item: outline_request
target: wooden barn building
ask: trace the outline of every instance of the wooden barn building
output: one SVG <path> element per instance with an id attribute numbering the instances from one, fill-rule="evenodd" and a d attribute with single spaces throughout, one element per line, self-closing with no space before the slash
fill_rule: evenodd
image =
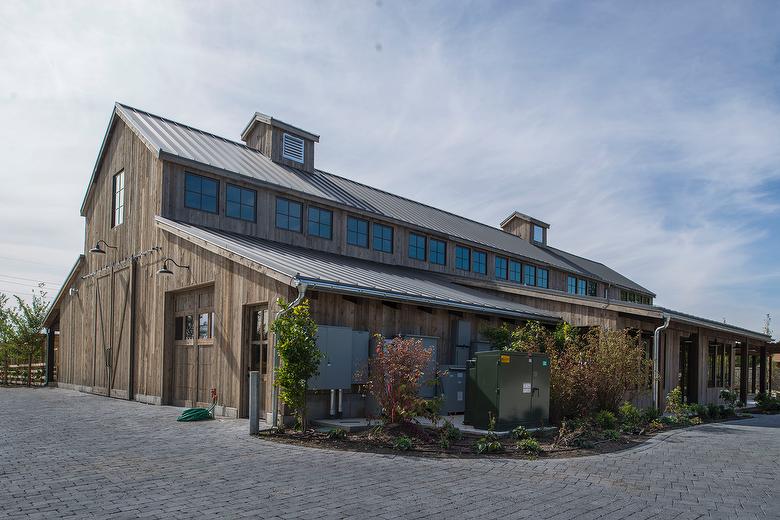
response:
<path id="1" fill-rule="evenodd" d="M 216 388 L 222 414 L 247 416 L 249 370 L 262 372 L 264 413 L 270 413 L 273 339 L 267 328 L 278 309 L 276 298 L 294 299 L 303 292 L 309 300 L 328 355 L 312 398 L 314 415 L 329 414 L 328 382 L 336 370 L 350 378 L 349 357 L 340 356 L 338 349 L 368 352 L 369 334 L 421 336 L 434 348 L 439 365 L 457 364 L 482 345 L 481 329 L 487 324 L 568 321 L 575 325 L 639 329 L 647 336 L 648 356 L 653 356 L 653 335 L 658 328 L 659 399 L 680 384 L 688 401 L 717 402 L 720 388 L 740 389 L 743 399 L 770 384 L 768 335 L 654 306 L 654 293 L 604 265 L 547 245 L 549 224 L 516 211 L 496 228 L 317 169 L 315 154 L 319 136 L 260 113 L 254 114 L 237 142 L 121 104 L 116 103 L 80 208 L 86 223 L 84 247 L 51 307 L 46 324 L 52 341 L 59 334 L 57 386 L 154 404 L 188 405 L 209 403 L 211 388 Z M 365 404 L 354 373 L 340 393 L 344 416 L 363 414 Z"/>

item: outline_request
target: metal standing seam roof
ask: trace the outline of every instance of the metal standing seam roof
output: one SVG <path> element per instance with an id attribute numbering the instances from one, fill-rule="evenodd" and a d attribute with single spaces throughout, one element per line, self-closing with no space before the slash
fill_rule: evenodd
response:
<path id="1" fill-rule="evenodd" d="M 196 244 L 200 240 L 294 279 L 328 290 L 446 307 L 466 309 L 476 312 L 497 313 L 514 317 L 534 319 L 551 322 L 560 321 L 560 316 L 546 313 L 532 307 L 497 298 L 479 291 L 462 287 L 435 273 L 406 267 L 389 265 L 280 243 L 249 236 L 201 227 L 157 216 L 155 221 L 164 229 Z"/>
<path id="2" fill-rule="evenodd" d="M 582 271 L 594 274 L 599 278 L 615 285 L 634 290 L 647 293 L 655 297 L 656 294 L 601 263 L 591 260 L 548 246 L 543 246 L 553 254 L 560 256 L 566 262 L 572 264 L 578 269 Z"/>
<path id="3" fill-rule="evenodd" d="M 573 262 L 500 229 L 323 171 L 306 172 L 275 163 L 258 151 L 236 142 L 118 103 L 115 110 L 160 157 L 172 160 L 178 159 L 198 163 L 298 192 L 417 226 L 455 238 L 479 244 L 530 260 L 639 291 L 649 292 L 638 284 L 596 262 L 590 263 L 601 267 L 595 272 L 588 270 L 583 263 Z"/>

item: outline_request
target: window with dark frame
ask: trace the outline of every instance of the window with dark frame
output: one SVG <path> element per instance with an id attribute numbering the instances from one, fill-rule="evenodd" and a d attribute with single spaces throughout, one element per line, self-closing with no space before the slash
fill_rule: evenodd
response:
<path id="1" fill-rule="evenodd" d="M 588 280 L 587 283 L 587 295 L 589 296 L 596 297 L 597 295 L 597 283 L 594 281 Z"/>
<path id="2" fill-rule="evenodd" d="M 580 295 L 585 295 L 587 291 L 587 284 L 586 280 L 580 279 L 578 281 L 578 286 L 577 293 Z"/>
<path id="3" fill-rule="evenodd" d="M 472 268 L 475 273 L 483 274 L 487 274 L 487 253 L 480 251 L 473 251 L 472 260 Z"/>
<path id="4" fill-rule="evenodd" d="M 549 274 L 547 269 L 537 268 L 536 273 L 536 283 L 537 287 L 548 288 L 548 280 Z"/>
<path id="5" fill-rule="evenodd" d="M 538 243 L 544 243 L 544 228 L 538 225 L 534 224 L 533 225 L 533 240 Z"/>
<path id="6" fill-rule="evenodd" d="M 332 211 L 312 206 L 309 206 L 307 212 L 308 217 L 307 222 L 307 230 L 309 235 L 327 239 L 332 239 Z"/>
<path id="7" fill-rule="evenodd" d="M 275 220 L 277 228 L 298 232 L 302 232 L 302 204 L 288 199 L 277 197 L 276 202 Z"/>
<path id="8" fill-rule="evenodd" d="M 456 269 L 466 271 L 470 271 L 471 267 L 471 252 L 469 248 L 462 246 L 457 246 L 455 251 L 456 255 Z"/>
<path id="9" fill-rule="evenodd" d="M 431 238 L 429 240 L 429 262 L 433 264 L 440 265 L 446 265 L 446 243 L 447 242 Z"/>
<path id="10" fill-rule="evenodd" d="M 124 171 L 121 171 L 113 176 L 113 202 L 112 223 L 112 227 L 116 227 L 124 222 L 124 194 L 125 188 Z"/>
<path id="11" fill-rule="evenodd" d="M 356 218 L 357 217 L 348 216 L 347 221 L 347 243 L 356 246 L 366 248 L 368 247 L 369 233 L 369 224 L 367 220 Z"/>
<path id="12" fill-rule="evenodd" d="M 393 253 L 393 228 L 379 223 L 374 223 L 372 229 L 373 240 L 372 241 L 374 250 L 389 253 Z"/>
<path id="13" fill-rule="evenodd" d="M 426 257 L 426 237 L 415 233 L 410 233 L 408 243 L 408 256 L 413 259 L 425 261 Z"/>
<path id="14" fill-rule="evenodd" d="M 506 280 L 508 277 L 508 261 L 505 257 L 495 256 L 495 277 L 498 279 L 502 279 Z"/>
<path id="15" fill-rule="evenodd" d="M 577 292 L 577 281 L 576 277 L 572 276 L 567 276 L 567 290 L 568 294 L 576 294 Z"/>
<path id="16" fill-rule="evenodd" d="M 535 281 L 536 269 L 534 265 L 524 264 L 523 269 L 523 284 L 526 285 L 533 286 L 537 283 Z"/>
<path id="17" fill-rule="evenodd" d="M 218 213 L 218 204 L 219 182 L 213 179 L 187 172 L 185 175 L 185 207 L 212 213 Z"/>
<path id="18" fill-rule="evenodd" d="M 232 184 L 226 184 L 226 195 L 225 212 L 226 216 L 252 222 L 256 221 L 256 199 L 257 195 L 255 190 L 243 188 Z"/>
<path id="19" fill-rule="evenodd" d="M 510 259 L 509 264 L 509 280 L 513 282 L 520 283 L 522 282 L 522 264 L 519 262 Z"/>

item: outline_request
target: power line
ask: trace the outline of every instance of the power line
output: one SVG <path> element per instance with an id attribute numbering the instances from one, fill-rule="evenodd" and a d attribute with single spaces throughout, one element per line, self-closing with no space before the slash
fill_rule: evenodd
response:
<path id="1" fill-rule="evenodd" d="M 0 282 L 4 283 L 8 283 L 21 286 L 35 288 L 59 287 L 59 284 L 51 284 L 44 282 L 40 282 L 41 285 L 37 284 L 31 284 L 23 282 L 18 282 L 10 280 L 6 280 L 0 279 Z"/>
<path id="2" fill-rule="evenodd" d="M 2 256 L 0 256 L 0 259 L 13 261 L 16 262 L 30 263 L 50 267 L 58 267 L 58 265 L 49 263 L 45 263 L 32 260 L 25 258 L 17 258 Z"/>
<path id="3" fill-rule="evenodd" d="M 19 280 L 24 280 L 39 283 L 44 283 L 56 285 L 56 283 L 55 282 L 45 281 L 44 280 L 28 278 L 9 275 L 4 274 L 0 274 L 0 278 L 9 278 Z"/>

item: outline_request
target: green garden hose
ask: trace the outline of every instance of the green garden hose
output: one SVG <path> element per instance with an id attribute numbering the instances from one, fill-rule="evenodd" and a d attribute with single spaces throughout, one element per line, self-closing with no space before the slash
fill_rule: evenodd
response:
<path id="1" fill-rule="evenodd" d="M 214 417 L 214 411 L 216 404 L 216 395 L 214 391 L 212 391 L 212 405 L 208 408 L 189 408 L 184 410 L 176 420 L 180 422 L 188 422 L 213 419 Z"/>

